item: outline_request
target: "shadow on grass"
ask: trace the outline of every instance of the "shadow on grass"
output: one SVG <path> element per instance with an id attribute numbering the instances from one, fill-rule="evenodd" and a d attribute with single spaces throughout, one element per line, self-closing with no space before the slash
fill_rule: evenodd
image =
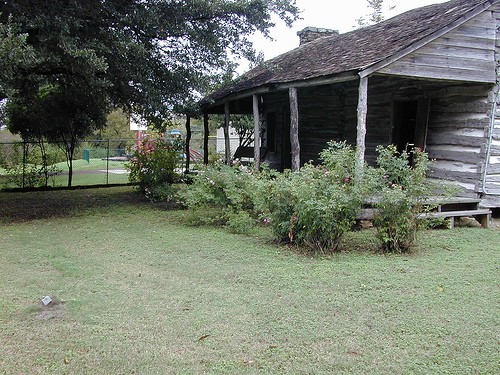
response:
<path id="1" fill-rule="evenodd" d="M 74 216 L 98 209 L 101 212 L 106 210 L 106 207 L 115 208 L 120 206 L 125 207 L 136 206 L 140 205 L 144 206 L 149 204 L 149 201 L 132 186 L 121 186 L 119 187 L 110 187 L 87 189 L 55 190 L 45 191 L 17 192 L 0 192 L 0 222 L 5 224 L 14 223 L 25 222 L 33 220 L 66 217 Z"/>

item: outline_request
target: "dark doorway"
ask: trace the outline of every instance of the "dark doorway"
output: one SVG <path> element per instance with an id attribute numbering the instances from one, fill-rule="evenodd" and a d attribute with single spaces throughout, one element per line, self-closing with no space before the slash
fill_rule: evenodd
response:
<path id="1" fill-rule="evenodd" d="M 427 129 L 430 103 L 429 99 L 421 99 L 413 101 L 395 101 L 393 105 L 393 130 L 392 143 L 397 146 L 398 151 L 411 151 L 415 146 L 425 151 L 425 146 L 427 135 Z"/>

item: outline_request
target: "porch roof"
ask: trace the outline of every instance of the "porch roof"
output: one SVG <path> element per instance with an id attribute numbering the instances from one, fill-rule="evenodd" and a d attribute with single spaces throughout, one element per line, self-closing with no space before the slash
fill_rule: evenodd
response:
<path id="1" fill-rule="evenodd" d="M 484 8 L 500 0 L 453 0 L 444 3 L 431 5 L 409 11 L 377 24 L 335 36 L 326 37 L 314 40 L 268 61 L 244 74 L 225 87 L 213 93 L 202 100 L 202 106 L 207 108 L 238 96 L 244 97 L 253 93 L 274 88 L 280 85 L 299 85 L 324 79 L 341 80 L 358 78 L 358 73 L 396 55 L 429 38 L 452 25 L 459 25 L 474 15 L 476 10 Z"/>

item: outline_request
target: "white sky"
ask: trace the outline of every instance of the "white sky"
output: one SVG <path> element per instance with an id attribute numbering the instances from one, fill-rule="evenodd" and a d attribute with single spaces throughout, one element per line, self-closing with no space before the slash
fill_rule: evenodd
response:
<path id="1" fill-rule="evenodd" d="M 302 11 L 301 15 L 302 19 L 295 22 L 291 28 L 287 28 L 285 24 L 280 20 L 276 20 L 276 27 L 271 30 L 271 35 L 275 41 L 268 40 L 261 35 L 257 35 L 252 38 L 255 48 L 258 52 L 263 50 L 265 61 L 269 59 L 295 48 L 299 45 L 299 39 L 296 32 L 308 26 L 332 29 L 337 30 L 341 33 L 345 32 L 352 31 L 357 24 L 355 20 L 362 16 L 367 17 L 370 10 L 367 5 L 367 0 L 296 0 L 297 5 Z M 411 9 L 437 3 L 442 3 L 447 0 L 384 0 L 384 9 L 383 16 L 387 19 Z M 248 70 L 244 65 L 239 69 Z M 390 10 L 394 5 L 394 9 Z"/>

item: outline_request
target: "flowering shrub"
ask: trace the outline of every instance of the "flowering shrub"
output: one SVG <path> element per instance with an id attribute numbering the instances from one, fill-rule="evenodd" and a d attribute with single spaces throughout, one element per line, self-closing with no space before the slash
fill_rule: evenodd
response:
<path id="1" fill-rule="evenodd" d="M 152 140 L 145 140 L 139 148 L 135 151 L 132 159 L 127 166 L 130 171 L 129 181 L 139 183 L 140 188 L 151 200 L 164 199 L 166 198 L 165 194 L 171 190 L 167 186 L 180 179 L 180 175 L 176 171 L 182 160 L 183 147 L 181 143 L 173 143 L 159 138 Z"/>

